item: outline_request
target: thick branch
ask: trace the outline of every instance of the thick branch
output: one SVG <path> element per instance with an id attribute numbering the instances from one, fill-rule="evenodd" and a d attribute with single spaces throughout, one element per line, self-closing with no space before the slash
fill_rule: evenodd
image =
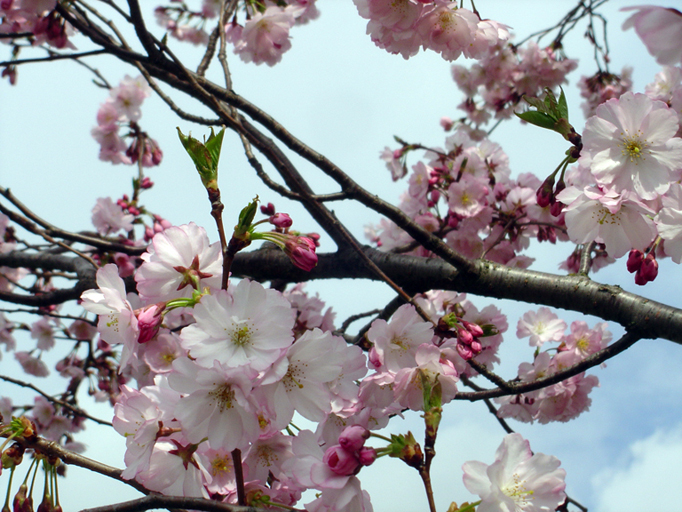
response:
<path id="1" fill-rule="evenodd" d="M 443 260 L 385 253 L 364 245 L 363 253 L 402 288 L 414 293 L 437 289 L 450 290 L 488 297 L 501 298 L 555 307 L 599 317 L 605 320 L 619 323 L 633 334 L 643 338 L 661 338 L 682 344 L 682 310 L 624 291 L 620 287 L 601 284 L 580 276 L 563 276 L 512 268 L 488 261 L 476 261 L 477 275 L 462 275 Z M 263 249 L 237 254 L 232 269 L 235 276 L 247 276 L 260 281 L 283 280 L 294 282 L 333 278 L 344 279 L 359 278 L 377 280 L 376 274 L 368 269 L 358 255 L 352 252 L 319 254 L 319 264 L 309 273 L 293 266 L 287 256 L 277 249 Z M 81 291 L 95 286 L 95 270 L 83 260 L 59 255 L 11 252 L 0 255 L 0 266 L 56 269 L 76 272 L 80 281 L 75 288 Z"/>

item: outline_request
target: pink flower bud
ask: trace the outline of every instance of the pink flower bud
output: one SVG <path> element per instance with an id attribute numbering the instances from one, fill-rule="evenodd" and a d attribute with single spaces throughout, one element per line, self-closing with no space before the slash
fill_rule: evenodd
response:
<path id="1" fill-rule="evenodd" d="M 635 277 L 635 283 L 639 285 L 643 285 L 648 282 L 653 281 L 657 277 L 658 271 L 658 264 L 655 258 L 655 256 L 652 251 L 642 261 L 640 269 L 636 272 Z"/>
<path id="2" fill-rule="evenodd" d="M 358 457 L 359 462 L 364 466 L 368 466 L 372 464 L 377 458 L 377 454 L 374 448 L 368 447 L 362 447 L 359 452 Z"/>
<path id="3" fill-rule="evenodd" d="M 145 176 L 142 180 L 141 180 L 139 185 L 141 189 L 151 189 L 154 184 L 150 179 L 150 178 Z"/>
<path id="4" fill-rule="evenodd" d="M 473 353 L 473 352 L 469 346 L 459 343 L 456 345 L 456 349 L 458 353 L 464 360 L 468 360 L 472 358 L 474 354 Z"/>
<path id="5" fill-rule="evenodd" d="M 464 328 L 459 327 L 461 328 L 457 328 L 457 338 L 459 343 L 462 343 L 466 345 L 471 345 L 471 344 L 474 339 L 473 335 L 467 330 Z"/>
<path id="6" fill-rule="evenodd" d="M 361 468 L 362 465 L 355 454 L 344 449 L 339 445 L 335 445 L 327 449 L 323 458 L 323 462 L 328 465 L 333 472 L 339 475 L 346 476 L 351 476 L 357 474 Z"/>
<path id="7" fill-rule="evenodd" d="M 360 425 L 353 425 L 345 428 L 341 433 L 339 437 L 339 444 L 346 450 L 352 452 L 359 451 L 364 445 L 365 441 L 370 437 L 370 431 Z"/>
<path id="8" fill-rule="evenodd" d="M 295 266 L 307 271 L 311 271 L 317 264 L 318 258 L 315 252 L 315 244 L 311 238 L 299 236 L 293 236 L 285 242 L 284 251 Z"/>
<path id="9" fill-rule="evenodd" d="M 139 330 L 138 343 L 146 343 L 156 336 L 163 321 L 163 315 L 166 304 L 164 303 L 159 303 L 134 311 L 138 320 L 138 326 Z"/>
<path id="10" fill-rule="evenodd" d="M 276 213 L 267 220 L 272 224 L 279 228 L 290 228 L 293 222 L 289 215 L 285 213 Z"/>
<path id="11" fill-rule="evenodd" d="M 641 250 L 634 249 L 629 252 L 627 263 L 627 268 L 628 272 L 632 273 L 636 272 L 641 268 L 644 256 Z"/>
<path id="12" fill-rule="evenodd" d="M 262 214 L 270 216 L 274 215 L 276 211 L 275 207 L 273 203 L 269 203 L 266 205 L 262 205 L 260 206 L 260 210 Z"/>
<path id="13" fill-rule="evenodd" d="M 369 363 L 376 369 L 380 368 L 382 366 L 382 362 L 380 357 L 378 353 L 374 347 L 373 347 L 369 350 L 368 357 Z"/>
<path id="14" fill-rule="evenodd" d="M 401 149 L 395 149 L 393 153 L 393 158 L 396 160 L 400 159 L 403 155 L 403 150 Z"/>
<path id="15" fill-rule="evenodd" d="M 538 206 L 544 208 L 550 205 L 554 196 L 553 195 L 554 179 L 554 175 L 550 175 L 541 185 L 536 192 L 536 198 Z"/>
<path id="16" fill-rule="evenodd" d="M 478 337 L 483 336 L 484 332 L 482 328 L 478 325 L 477 324 L 465 321 L 462 320 L 461 323 L 464 327 L 466 329 L 475 337 Z"/>
<path id="17" fill-rule="evenodd" d="M 450 118 L 445 116 L 440 119 L 440 124 L 442 128 L 446 131 L 447 131 L 451 130 L 454 125 L 454 121 Z M 417 0 L 423 3 L 431 3 L 430 0 Z"/>

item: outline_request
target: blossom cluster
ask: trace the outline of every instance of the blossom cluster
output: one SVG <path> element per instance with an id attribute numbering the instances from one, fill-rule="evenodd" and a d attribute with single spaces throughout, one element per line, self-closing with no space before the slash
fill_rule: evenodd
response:
<path id="1" fill-rule="evenodd" d="M 445 140 L 445 149 L 435 148 L 426 151 L 426 162 L 420 161 L 412 166 L 407 192 L 401 198 L 399 208 L 425 229 L 442 238 L 449 245 L 467 257 L 488 259 L 511 266 L 526 268 L 534 261 L 520 252 L 528 248 L 532 239 L 554 242 L 567 239 L 563 230 L 563 215 L 556 218 L 551 215 L 549 204 L 542 208 L 537 204 L 535 191 L 540 185 L 540 180 L 532 174 L 523 174 L 514 180 L 510 178 L 509 159 L 500 146 L 486 138 L 476 143 L 465 126 L 461 125 Z M 421 247 L 410 250 L 413 239 L 393 222 L 382 220 L 378 226 L 368 228 L 367 236 L 383 250 L 399 250 L 425 256 L 429 253 Z M 408 144 L 395 151 L 386 148 L 382 156 L 396 180 L 406 172 L 404 163 L 407 153 L 412 150 Z"/>
<path id="2" fill-rule="evenodd" d="M 559 52 L 550 47 L 542 48 L 532 41 L 523 46 L 517 47 L 509 44 L 496 47 L 469 68 L 456 64 L 452 66 L 452 76 L 457 86 L 466 98 L 457 108 L 464 111 L 466 119 L 476 127 L 486 124 L 491 118 L 504 119 L 511 117 L 524 95 L 532 97 L 538 95 L 546 88 L 554 89 L 565 83 L 567 74 L 575 69 L 578 63 L 575 59 L 562 58 Z"/>
<path id="3" fill-rule="evenodd" d="M 224 26 L 226 38 L 234 47 L 234 51 L 244 62 L 265 63 L 272 66 L 281 61 L 282 55 L 291 48 L 290 30 L 294 25 L 303 24 L 318 16 L 315 0 L 291 0 L 284 2 L 267 1 L 260 3 L 244 2 L 245 21 L 239 22 L 236 13 Z M 171 35 L 177 39 L 190 42 L 196 45 L 205 45 L 208 41 L 208 35 L 204 28 L 206 21 L 220 16 L 219 8 L 221 4 L 213 0 L 203 0 L 200 10 L 195 11 L 189 10 L 184 4 L 180 5 L 175 4 L 165 7 L 158 7 L 155 11 L 157 22 L 166 28 Z"/>
<path id="4" fill-rule="evenodd" d="M 529 344 L 538 351 L 532 363 L 523 363 L 519 366 L 518 375 L 520 383 L 531 383 L 537 380 L 549 377 L 578 363 L 607 346 L 612 337 L 603 322 L 590 329 L 585 321 L 576 321 L 571 324 L 570 333 L 566 334 L 567 324 L 548 308 L 543 307 L 538 310 L 526 312 L 518 322 L 516 335 L 520 338 L 530 337 Z M 588 409 L 591 403 L 589 392 L 600 383 L 595 375 L 586 375 L 582 372 L 556 384 L 523 394 L 494 399 L 502 405 L 497 412 L 499 417 L 511 417 L 520 421 L 546 423 L 553 421 L 569 421 Z M 553 348 L 543 351 L 539 351 L 546 344 L 557 344 Z"/>
<path id="5" fill-rule="evenodd" d="M 149 167 L 159 165 L 162 159 L 163 154 L 157 142 L 140 129 L 138 122 L 141 117 L 141 106 L 144 100 L 151 95 L 151 89 L 142 74 L 136 78 L 126 75 L 117 87 L 111 88 L 109 96 L 105 102 L 101 104 L 97 114 L 97 126 L 93 128 L 91 133 L 93 137 L 100 145 L 99 159 L 104 161 L 108 161 L 114 164 L 133 164 L 139 161 L 143 167 Z M 128 145 L 119 134 L 120 128 L 127 127 L 130 131 L 124 136 L 133 139 Z"/>
<path id="6" fill-rule="evenodd" d="M 360 16 L 368 20 L 367 33 L 375 44 L 391 53 L 401 55 L 406 59 L 417 54 L 420 49 L 436 51 L 446 60 L 452 61 L 463 55 L 468 58 L 479 59 L 509 38 L 508 27 L 493 20 L 481 20 L 477 14 L 448 0 L 354 0 Z"/>
<path id="7" fill-rule="evenodd" d="M 30 33 L 34 36 L 33 45 L 39 45 L 45 43 L 60 49 L 68 47 L 75 49 L 69 38 L 73 31 L 72 27 L 56 12 L 57 0 L 13 0 L 0 2 L 0 34 L 13 33 Z"/>

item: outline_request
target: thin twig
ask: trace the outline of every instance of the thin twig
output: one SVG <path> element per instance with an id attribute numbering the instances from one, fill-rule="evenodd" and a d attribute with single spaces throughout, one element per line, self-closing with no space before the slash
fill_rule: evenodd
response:
<path id="1" fill-rule="evenodd" d="M 104 420 L 99 419 L 90 415 L 78 407 L 72 405 L 59 399 L 52 397 L 32 384 L 4 375 L 0 375 L 0 379 L 25 388 L 31 389 L 45 398 L 49 401 L 71 411 L 75 415 L 89 419 L 99 424 L 107 426 L 112 426 L 112 423 Z"/>

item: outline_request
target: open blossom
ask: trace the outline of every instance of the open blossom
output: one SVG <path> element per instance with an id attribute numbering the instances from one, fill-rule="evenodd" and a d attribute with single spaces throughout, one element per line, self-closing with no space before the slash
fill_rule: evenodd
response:
<path id="1" fill-rule="evenodd" d="M 295 312 L 288 301 L 276 290 L 266 289 L 259 283 L 243 279 L 232 290 L 232 294 L 222 289 L 213 295 L 205 295 L 194 309 L 195 323 L 183 329 L 180 337 L 183 345 L 199 365 L 210 368 L 216 361 L 230 368 L 248 366 L 258 371 L 264 370 L 274 363 L 293 342 L 292 330 Z"/>
<path id="2" fill-rule="evenodd" d="M 539 453 L 533 454 L 527 441 L 518 433 L 506 435 L 496 452 L 494 464 L 489 465 L 476 461 L 466 462 L 462 468 L 464 472 L 464 484 L 469 491 L 481 497 L 481 503 L 476 507 L 477 512 L 546 512 L 555 510 L 565 499 L 565 471 L 559 468 L 560 462 L 556 457 Z"/>
<path id="3" fill-rule="evenodd" d="M 649 216 L 654 213 L 642 203 L 625 194 L 621 195 L 612 191 L 606 191 L 593 187 L 586 187 L 582 192 L 574 187 L 569 187 L 556 196 L 558 200 L 568 205 L 565 210 L 565 220 L 570 239 L 575 243 L 582 244 L 594 241 L 605 244 L 609 255 L 616 258 L 623 256 L 631 249 L 645 249 L 654 238 L 653 223 Z"/>
<path id="4" fill-rule="evenodd" d="M 682 13 L 676 9 L 646 5 L 622 8 L 623 11 L 632 10 L 638 10 L 622 24 L 623 31 L 634 27 L 637 34 L 642 40 L 650 54 L 654 56 L 659 64 L 666 65 L 672 65 L 682 62 Z"/>
<path id="5" fill-rule="evenodd" d="M 547 341 L 561 341 L 567 326 L 565 321 L 561 320 L 549 308 L 543 307 L 536 312 L 530 311 L 524 314 L 517 324 L 517 336 L 520 338 L 530 336 L 529 342 L 531 346 L 540 346 Z"/>
<path id="6" fill-rule="evenodd" d="M 166 301 L 173 298 L 189 297 L 194 290 L 201 290 L 205 287 L 220 287 L 222 272 L 222 258 L 220 247 L 217 243 L 211 245 L 205 230 L 192 222 L 186 225 L 171 227 L 155 235 L 145 254 L 141 257 L 144 262 L 139 269 L 135 277 L 140 295 L 149 301 Z"/>
<path id="7" fill-rule="evenodd" d="M 682 139 L 674 137 L 679 127 L 677 116 L 665 103 L 651 100 L 647 95 L 628 92 L 617 99 L 611 99 L 597 108 L 596 115 L 588 119 L 583 134 L 583 147 L 579 163 L 589 168 L 599 184 L 613 187 L 620 191 L 634 191 L 643 199 L 654 199 L 668 190 L 670 183 L 679 179 L 682 166 Z"/>
<path id="8" fill-rule="evenodd" d="M 92 222 L 100 235 L 108 235 L 121 230 L 128 232 L 133 229 L 133 224 L 134 216 L 128 213 L 124 213 L 124 210 L 117 204 L 113 202 L 111 198 L 98 198 L 96 205 L 92 208 Z"/>
<path id="9" fill-rule="evenodd" d="M 119 276 L 117 266 L 113 264 L 108 264 L 97 271 L 96 278 L 98 289 L 85 291 L 81 296 L 83 308 L 92 313 L 99 315 L 98 330 L 102 339 L 110 344 L 123 344 L 120 366 L 122 372 L 132 357 L 136 357 L 139 333 L 136 316 L 130 303 L 126 298 L 125 285 L 123 281 Z"/>
<path id="10" fill-rule="evenodd" d="M 245 62 L 252 62 L 256 64 L 267 63 L 270 67 L 280 61 L 283 53 L 291 48 L 291 42 L 289 36 L 289 31 L 296 21 L 291 11 L 272 4 L 263 13 L 257 12 L 248 20 L 238 34 L 233 34 L 235 45 L 234 51 Z"/>

